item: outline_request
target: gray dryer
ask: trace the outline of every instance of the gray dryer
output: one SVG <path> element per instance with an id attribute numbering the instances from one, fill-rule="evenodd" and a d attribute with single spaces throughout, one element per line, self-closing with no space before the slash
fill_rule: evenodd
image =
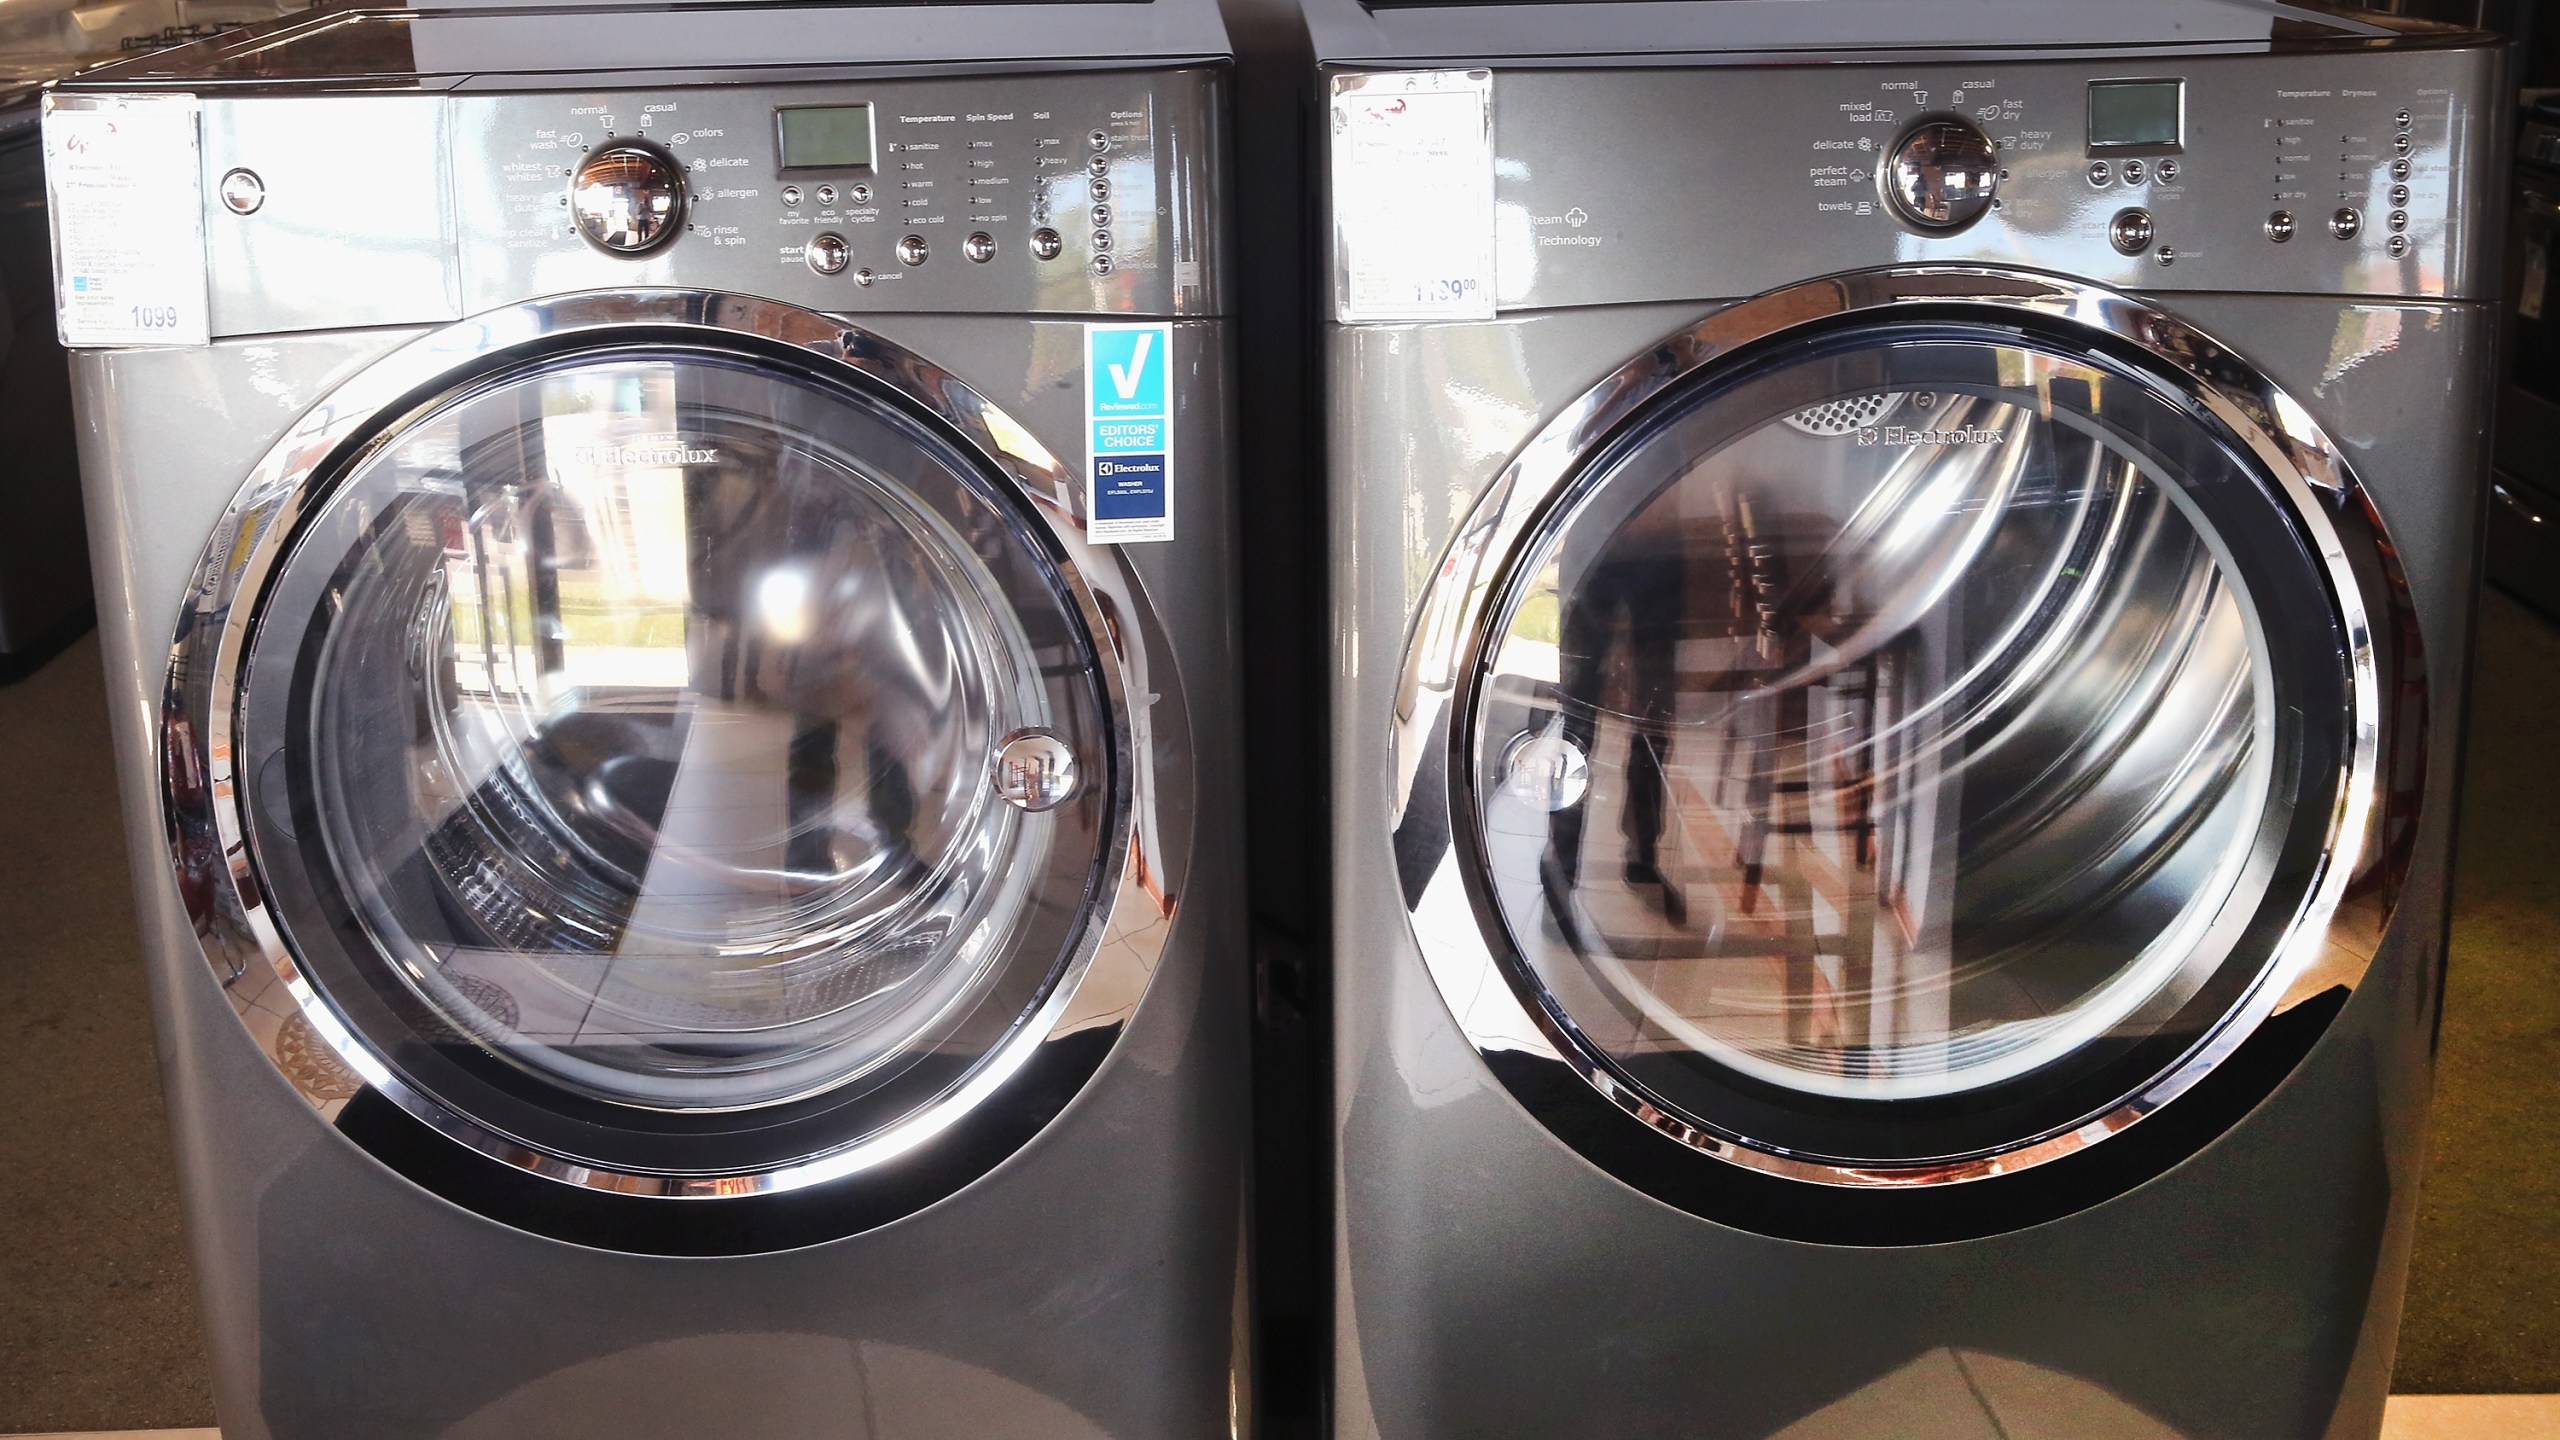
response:
<path id="1" fill-rule="evenodd" d="M 2230 0 L 2151 5 L 1766 3 L 1432 6 L 1307 0 L 1321 91 L 1334 605 L 1336 1433 L 1348 1437 L 2373 1436 L 2386 1392 L 2420 1162 L 2439 982 L 2492 342 L 2502 54 L 2487 36 Z"/>

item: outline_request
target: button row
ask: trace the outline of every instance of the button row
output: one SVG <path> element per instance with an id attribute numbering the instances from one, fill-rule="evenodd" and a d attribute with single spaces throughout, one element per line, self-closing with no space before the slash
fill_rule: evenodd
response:
<path id="1" fill-rule="evenodd" d="M 850 262 L 851 246 L 844 236 L 829 231 L 816 236 L 804 245 L 804 256 L 811 269 L 824 276 L 842 273 Z M 899 262 L 911 268 L 919 267 L 931 260 L 931 244 L 924 236 L 910 233 L 899 240 L 893 250 Z M 996 238 L 984 231 L 970 233 L 961 243 L 962 254 L 972 262 L 983 264 L 993 260 L 1001 248 Z M 1063 238 L 1055 230 L 1043 227 L 1030 236 L 1030 250 L 1041 261 L 1055 260 L 1064 250 Z M 857 274 L 858 283 L 870 284 L 870 271 Z M 1095 239 L 1106 249 L 1109 236 L 1098 232 Z M 1098 263 L 1097 272 L 1109 273 L 1110 265 Z M 1097 263 L 1108 257 L 1097 253 Z"/>
<path id="2" fill-rule="evenodd" d="M 2136 187 L 2151 178 L 2165 184 L 2175 183 L 2181 172 L 2179 162 L 2173 158 L 2162 158 L 2148 168 L 2141 159 L 2127 159 L 2119 167 L 2104 159 L 2091 161 L 2087 170 L 2088 181 L 2094 188 L 2105 188 L 2119 176 L 2123 184 Z"/>
<path id="3" fill-rule="evenodd" d="M 870 184 L 856 183 L 847 189 L 846 198 L 853 204 L 866 204 L 871 200 L 873 192 Z M 838 200 L 837 188 L 832 184 L 819 184 L 814 191 L 814 198 L 819 206 L 833 206 Z M 804 198 L 802 189 L 797 185 L 785 185 L 780 192 L 781 201 L 788 208 L 800 208 Z"/>

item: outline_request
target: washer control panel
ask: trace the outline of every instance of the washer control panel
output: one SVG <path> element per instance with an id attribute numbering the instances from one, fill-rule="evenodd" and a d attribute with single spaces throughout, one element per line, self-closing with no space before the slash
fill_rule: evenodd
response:
<path id="1" fill-rule="evenodd" d="M 1207 122 L 1203 101 L 1175 75 L 1094 72 L 1057 75 L 495 96 L 453 95 L 458 207 L 465 232 L 497 240 L 462 255 L 466 297 L 475 302 L 619 283 L 732 287 L 830 308 L 879 304 L 905 309 L 1203 309 L 1211 303 L 1202 280 L 1211 209 L 1206 176 L 1184 173 L 1201 147 L 1178 144 L 1178 132 Z"/>
<path id="2" fill-rule="evenodd" d="M 309 326 L 435 322 L 540 297 L 605 288 L 674 287 L 732 291 L 833 311 L 1199 315 L 1224 313 L 1222 200 L 1210 163 L 1223 152 L 1219 70 L 1170 68 L 529 91 L 466 80 L 441 93 L 388 92 L 376 95 L 208 94 L 203 101 L 207 247 L 216 333 L 252 333 Z M 349 204 L 348 173 L 440 174 L 441 181 Z"/>
<path id="3" fill-rule="evenodd" d="M 2121 55 L 2098 61 L 1889 61 L 1818 66 L 1494 71 L 1496 295 L 1511 308 L 1745 295 L 1821 273 L 1917 262 L 1992 263 L 2060 272 L 2123 288 L 2481 298 L 2494 286 L 2481 223 L 2504 182 L 2491 166 L 2505 107 L 2496 100 L 2494 50 L 2410 48 L 2244 55 Z M 1747 135 L 1749 144 L 1683 141 Z"/>

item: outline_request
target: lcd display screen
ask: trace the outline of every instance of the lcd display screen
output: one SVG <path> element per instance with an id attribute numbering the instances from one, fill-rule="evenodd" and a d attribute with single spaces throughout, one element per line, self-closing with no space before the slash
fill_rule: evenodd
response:
<path id="1" fill-rule="evenodd" d="M 2183 80 L 2142 80 L 2092 83 L 2089 90 L 2089 148 L 2134 147 L 2178 148 L 2182 143 Z"/>
<path id="2" fill-rule="evenodd" d="M 841 106 L 783 108 L 776 112 L 780 163 L 782 169 L 830 169 L 874 166 L 873 106 L 864 103 Z"/>

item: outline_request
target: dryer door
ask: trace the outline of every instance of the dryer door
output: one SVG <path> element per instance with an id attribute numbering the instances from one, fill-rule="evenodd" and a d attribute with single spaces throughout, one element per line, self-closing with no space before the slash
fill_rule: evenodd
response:
<path id="1" fill-rule="evenodd" d="M 2372 948 L 2333 950 L 2329 925 L 2364 847 L 2380 719 L 2366 591 L 2332 520 L 2340 472 L 2310 473 L 2300 412 L 2246 397 L 2202 338 L 2151 328 L 2169 363 L 2035 304 L 2051 282 L 2023 282 L 2015 314 L 1905 278 L 1889 304 L 1847 305 L 1809 326 L 1803 297 L 1754 302 L 1664 349 L 1688 361 L 1597 392 L 1617 413 L 1572 416 L 1584 441 L 1551 478 L 1533 478 L 1544 440 L 1480 512 L 1465 570 L 1488 581 L 1434 609 L 1417 648 L 1416 698 L 1445 654 L 1453 703 L 1416 747 L 1444 766 L 1449 864 L 1415 866 L 1430 798 L 1416 786 L 1402 837 L 1423 945 L 1464 1019 L 1489 961 L 1530 1026 L 1472 1017 L 1495 1068 L 1519 1079 L 1524 1031 L 1660 1142 L 1792 1181 L 1900 1190 L 2015 1174 L 2090 1148 L 2195 1085 L 2290 1000 L 2351 980 Z M 1789 316 L 1781 344 L 1745 336 L 1757 310 Z"/>
<path id="2" fill-rule="evenodd" d="M 194 641 L 220 640 L 206 712 L 217 824 L 242 844 L 244 916 L 281 983 L 233 982 L 289 1067 L 344 1071 L 340 1124 L 425 1183 L 528 1227 L 637 1248 L 755 1249 L 878 1223 L 980 1172 L 1053 1113 L 1109 1046 L 1116 1016 L 1074 1010 L 1130 868 L 1134 780 L 1120 669 L 1086 578 L 956 383 L 813 316 L 761 312 L 868 348 L 831 357 L 757 338 L 679 324 L 663 298 L 597 326 L 546 319 L 546 347 L 486 356 L 247 509 L 253 538 L 211 558 L 218 596 L 236 551 L 238 588 Z M 643 1218 L 562 1210 L 574 1190 L 651 1197 Z M 489 1194 L 491 1160 L 534 1180 L 532 1204 Z M 417 1150 L 419 1125 L 460 1143 Z M 924 408 L 923 393 L 987 440 Z"/>

